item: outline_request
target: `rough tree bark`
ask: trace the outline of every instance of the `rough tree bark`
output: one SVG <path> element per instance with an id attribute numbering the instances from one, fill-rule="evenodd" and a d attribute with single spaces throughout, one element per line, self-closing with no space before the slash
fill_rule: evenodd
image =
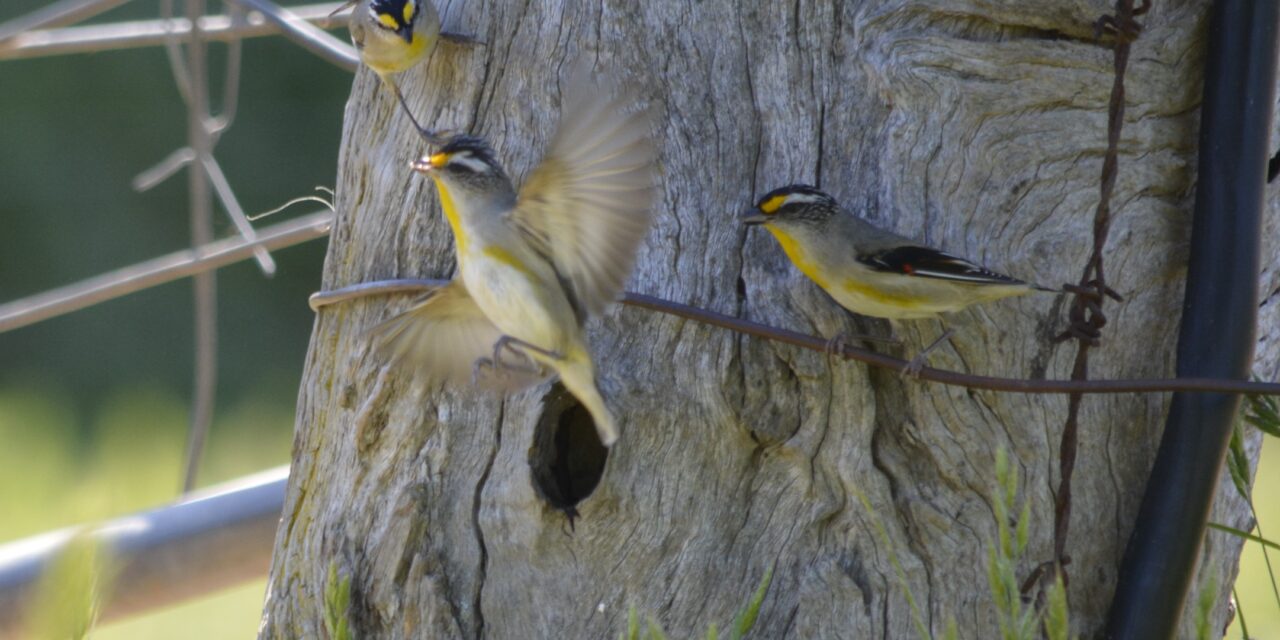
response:
<path id="1" fill-rule="evenodd" d="M 326 308 L 317 318 L 299 399 L 293 466 L 265 607 L 262 637 L 324 637 L 324 586 L 330 565 L 352 578 L 351 621 L 359 637 L 610 637 L 619 631 L 632 604 L 680 638 L 728 621 L 768 568 L 776 573 L 757 626 L 758 637 L 915 637 L 907 602 L 890 563 L 895 552 L 932 633 L 954 618 L 963 637 L 992 637 L 996 620 L 986 579 L 986 550 L 993 538 L 993 451 L 1008 448 L 1031 506 L 1031 544 L 1021 575 L 1051 557 L 1056 457 L 1067 399 L 981 392 L 901 380 L 898 375 L 640 310 L 616 307 L 590 330 L 604 390 L 624 429 L 593 492 L 577 505 L 575 523 L 551 502 L 582 491 L 573 460 L 590 457 L 573 432 L 556 444 L 555 425 L 580 426 L 559 392 L 546 385 L 505 399 L 425 389 L 377 363 L 364 331 L 412 302 L 401 295 Z M 629 289 L 826 336 L 887 327 L 849 316 L 791 267 L 769 237 L 740 226 L 735 214 L 770 188 L 797 181 L 815 182 L 878 223 L 1026 279 L 1051 284 L 1075 281 L 1088 255 L 1105 133 L 1113 56 L 1092 40 L 1092 23 L 1110 5 L 1076 0 L 761 3 L 709 0 L 690 2 L 473 2 L 442 5 L 446 29 L 479 35 L 486 47 L 441 48 L 400 82 L 423 121 L 483 134 L 517 178 L 527 173 L 558 120 L 557 71 L 581 54 L 626 79 L 656 107 L 662 188 L 653 228 Z M 1093 377 L 1170 376 L 1193 191 L 1205 2 L 1156 1 L 1133 52 L 1108 262 L 1109 282 L 1128 299 L 1111 305 L 1103 345 L 1093 354 Z M 324 273 L 325 288 L 390 277 L 448 277 L 452 269 L 451 238 L 430 183 L 405 167 L 424 148 L 371 73 L 360 71 L 347 108 L 337 190 L 338 212 Z M 1084 401 L 1069 550 L 1072 627 L 1087 636 L 1101 628 L 1167 407 L 1166 395 L 1090 397 Z M 1075 345 L 1050 341 L 1063 326 L 1064 296 L 1042 295 L 985 305 L 947 319 L 957 337 L 931 359 L 934 366 L 1021 377 L 1067 377 Z M 1240 543 L 1211 533 L 1198 581 L 1216 584 L 1214 629 L 1224 624 Z M 1276 292 L 1263 304 L 1258 373 L 1274 380 L 1280 349 Z M 1248 516 L 1224 483 L 1213 520 L 1244 527 Z M 912 351 L 937 336 L 942 325 L 924 320 L 901 329 Z M 865 495 L 898 547 L 883 547 L 857 493 Z M 1266 293 L 1280 288 L 1279 259 L 1272 257 L 1263 276 Z M 1277 203 L 1272 197 L 1266 255 L 1276 256 Z"/>

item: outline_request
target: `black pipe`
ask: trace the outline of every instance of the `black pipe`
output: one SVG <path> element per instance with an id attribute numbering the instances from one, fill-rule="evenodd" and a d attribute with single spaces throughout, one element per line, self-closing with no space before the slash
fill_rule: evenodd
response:
<path id="1" fill-rule="evenodd" d="M 1188 274 L 1177 353 L 1177 375 L 1248 379 L 1255 343 L 1260 232 L 1276 76 L 1277 1 L 1221 0 L 1212 5 L 1202 101 L 1197 187 Z M 1240 400 L 1237 394 L 1175 394 L 1156 458 L 1121 568 L 1106 632 L 1108 639 L 1173 638 L 1199 556 L 1206 523 Z"/>

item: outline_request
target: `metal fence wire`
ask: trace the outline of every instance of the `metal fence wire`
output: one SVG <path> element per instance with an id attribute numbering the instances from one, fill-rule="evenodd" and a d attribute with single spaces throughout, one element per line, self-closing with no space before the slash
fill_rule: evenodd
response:
<path id="1" fill-rule="evenodd" d="M 208 14 L 205 0 L 181 0 L 160 0 L 157 19 L 82 25 L 83 21 L 125 4 L 130 0 L 60 0 L 35 11 L 0 24 L 0 61 L 162 46 L 186 109 L 186 144 L 134 179 L 133 188 L 144 192 L 187 170 L 191 245 L 187 249 L 0 305 L 0 334 L 177 279 L 191 277 L 194 284 L 195 372 L 182 485 L 183 499 L 175 505 L 121 519 L 93 529 L 89 536 L 109 546 L 130 577 L 119 582 L 99 618 L 105 621 L 203 595 L 265 574 L 282 501 L 287 468 L 278 469 L 198 494 L 191 494 L 212 415 L 216 385 L 217 347 L 215 269 L 252 257 L 266 276 L 276 271 L 271 251 L 327 236 L 334 214 L 325 210 L 261 228 L 252 226 L 214 152 L 220 138 L 235 122 L 239 93 L 242 39 L 278 34 L 349 73 L 355 70 L 359 60 L 351 45 L 319 28 L 345 27 L 347 15 L 331 15 L 342 3 L 333 2 L 282 7 L 265 0 L 223 0 L 223 14 Z M 74 533 L 60 531 L 0 546 L 0 638 L 17 633 L 37 579 Z M 210 102 L 209 44 L 216 42 L 228 46 L 217 112 Z M 213 228 L 215 201 L 230 219 L 236 233 L 230 238 L 214 239 Z"/>

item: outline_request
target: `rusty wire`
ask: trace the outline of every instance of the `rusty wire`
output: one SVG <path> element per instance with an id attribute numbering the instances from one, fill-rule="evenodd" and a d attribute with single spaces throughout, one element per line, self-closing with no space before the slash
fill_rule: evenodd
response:
<path id="1" fill-rule="evenodd" d="M 1118 173 L 1118 148 L 1125 111 L 1125 92 L 1124 81 L 1132 43 L 1141 32 L 1141 25 L 1134 19 L 1150 10 L 1150 0 L 1145 0 L 1136 8 L 1132 0 L 1117 0 L 1114 14 L 1102 16 L 1095 22 L 1095 35 L 1099 37 L 1106 31 L 1114 36 L 1113 80 L 1108 109 L 1107 142 L 1100 179 L 1100 194 L 1094 217 L 1092 250 L 1078 284 L 1067 288 L 1074 296 L 1069 312 L 1069 328 L 1057 340 L 1076 339 L 1077 349 L 1071 375 L 1072 381 L 1085 381 L 1088 377 L 1089 349 L 1100 344 L 1101 332 L 1108 321 L 1102 308 L 1106 299 L 1122 300 L 1106 282 L 1103 256 L 1112 220 L 1111 201 Z M 1035 569 L 1023 584 L 1024 594 L 1037 584 L 1042 587 L 1060 575 L 1065 585 L 1070 581 L 1064 567 L 1071 561 L 1065 552 L 1071 517 L 1072 478 L 1078 451 L 1079 411 L 1084 396 L 1079 393 L 1071 393 L 1059 448 L 1059 482 L 1055 497 L 1053 558 Z"/>
<path id="2" fill-rule="evenodd" d="M 977 375 L 923 366 L 918 377 L 923 380 L 973 389 L 1030 394 L 1103 394 L 1169 392 L 1214 392 L 1280 395 L 1280 384 L 1240 380 L 1195 378 L 1112 380 L 1036 380 Z M 832 353 L 831 341 L 825 338 L 793 331 L 723 314 L 707 309 L 642 294 L 626 292 L 620 301 L 625 304 L 695 321 L 759 338 L 783 343 L 822 353 Z M 316 293 L 310 297 L 310 306 L 316 311 L 334 304 L 360 298 L 380 295 L 423 293 L 447 284 L 447 280 L 427 279 L 395 279 L 361 283 Z M 834 355 L 874 366 L 900 371 L 908 365 L 907 361 L 865 349 L 844 345 L 835 347 Z"/>

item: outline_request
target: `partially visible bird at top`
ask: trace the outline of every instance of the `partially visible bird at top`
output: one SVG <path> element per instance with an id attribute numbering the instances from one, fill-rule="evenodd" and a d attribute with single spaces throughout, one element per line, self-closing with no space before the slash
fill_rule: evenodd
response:
<path id="1" fill-rule="evenodd" d="M 473 37 L 442 32 L 439 14 L 430 0 L 352 0 L 343 4 L 330 15 L 334 15 L 355 5 L 349 24 L 352 40 L 362 62 L 376 73 L 382 81 L 395 95 L 404 111 L 422 136 L 431 144 L 440 144 L 443 138 L 435 131 L 422 126 L 412 112 L 393 76 L 408 70 L 424 59 L 440 38 L 460 44 L 473 44 L 477 42 Z"/>
<path id="2" fill-rule="evenodd" d="M 554 373 L 590 413 L 602 444 L 613 445 L 619 434 L 616 422 L 597 389 L 593 360 L 583 332 L 584 322 L 616 299 L 628 278 L 640 243 L 650 227 L 655 151 L 649 139 L 651 126 L 647 111 L 636 109 L 634 97 L 596 84 L 580 69 L 566 83 L 559 127 L 543 159 L 517 192 L 489 145 L 477 137 L 457 136 L 412 165 L 414 169 L 432 178 L 455 240 L 458 274 L 451 283 L 431 293 L 423 302 L 373 329 L 374 340 L 392 360 L 416 362 L 427 379 L 460 382 L 493 373 L 511 390 L 542 380 Z"/>
<path id="3" fill-rule="evenodd" d="M 774 236 L 791 262 L 844 308 L 860 315 L 896 320 L 934 317 L 976 304 L 1038 291 L 1059 292 L 1050 288 L 1024 282 L 877 227 L 842 207 L 833 197 L 810 185 L 794 184 L 768 192 L 742 220 L 747 225 L 762 225 Z M 913 359 L 904 372 L 918 374 L 928 352 L 953 334 L 950 329 Z"/>

